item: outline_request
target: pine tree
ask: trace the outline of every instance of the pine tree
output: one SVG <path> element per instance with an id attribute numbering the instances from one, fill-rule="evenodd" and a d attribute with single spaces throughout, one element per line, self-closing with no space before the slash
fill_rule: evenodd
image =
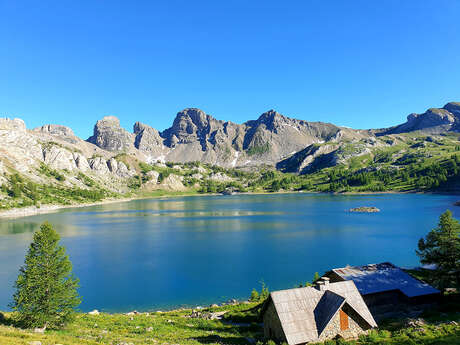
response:
<path id="1" fill-rule="evenodd" d="M 260 299 L 258 291 L 255 289 L 253 289 L 250 296 L 249 300 L 252 302 L 260 301 L 258 300 Z"/>
<path id="2" fill-rule="evenodd" d="M 320 276 L 318 272 L 315 272 L 313 279 L 313 283 L 314 283 L 320 279 Z"/>
<path id="3" fill-rule="evenodd" d="M 41 225 L 39 230 L 35 232 L 23 265 L 20 270 L 15 286 L 16 291 L 13 297 L 14 301 L 11 306 L 18 314 L 18 323 L 24 327 L 38 327 L 59 328 L 72 320 L 75 313 L 75 309 L 81 301 L 77 293 L 78 281 L 72 273 L 72 265 L 64 247 L 59 246 L 59 235 L 47 221 Z"/>
<path id="4" fill-rule="evenodd" d="M 426 237 L 419 240 L 417 254 L 421 259 L 421 264 L 435 264 L 437 268 L 436 272 L 438 285 L 442 288 L 448 287 L 453 284 L 460 285 L 460 225 L 458 221 L 452 217 L 452 213 L 448 210 L 440 216 L 438 227 L 430 231 Z"/>

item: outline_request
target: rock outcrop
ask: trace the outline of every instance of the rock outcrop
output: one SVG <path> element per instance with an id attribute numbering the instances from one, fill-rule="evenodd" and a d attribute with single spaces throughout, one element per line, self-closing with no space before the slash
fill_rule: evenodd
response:
<path id="1" fill-rule="evenodd" d="M 336 165 L 336 159 L 332 152 L 336 151 L 337 147 L 336 145 L 324 145 L 312 144 L 288 158 L 279 162 L 276 166 L 279 171 L 303 174 L 310 172 L 313 172 L 320 169 Z"/>
<path id="2" fill-rule="evenodd" d="M 16 118 L 12 119 L 6 118 L 0 118 L 0 131 L 15 131 L 25 133 L 26 129 L 25 122 L 21 119 Z"/>
<path id="3" fill-rule="evenodd" d="M 132 176 L 135 175 L 135 171 L 128 169 L 128 168 L 124 162 L 116 160 L 115 158 L 112 158 L 107 161 L 107 166 L 110 172 L 116 175 L 121 178 L 127 178 Z"/>
<path id="4" fill-rule="evenodd" d="M 40 127 L 35 128 L 34 131 L 37 132 L 47 134 L 53 136 L 55 136 L 66 141 L 70 143 L 75 144 L 80 140 L 76 137 L 72 129 L 66 126 L 52 124 L 48 124 Z"/>
<path id="5" fill-rule="evenodd" d="M 161 137 L 159 132 L 155 129 L 145 124 L 139 122 L 135 122 L 133 129 L 135 136 L 134 146 L 139 150 L 143 152 L 150 157 L 150 161 L 162 160 L 161 157 L 165 155 L 166 149 L 165 145 L 163 143 L 164 139 Z"/>
<path id="6" fill-rule="evenodd" d="M 133 148 L 134 144 L 135 135 L 127 131 L 121 127 L 118 118 L 111 116 L 105 116 L 102 120 L 98 120 L 94 128 L 94 134 L 87 141 L 94 144 L 103 149 L 109 151 L 127 151 Z"/>
<path id="7" fill-rule="evenodd" d="M 407 122 L 403 124 L 376 132 L 377 135 L 382 135 L 402 133 L 416 131 L 424 131 L 433 134 L 437 134 L 448 131 L 460 131 L 460 103 L 456 102 L 447 103 L 443 108 L 431 108 L 421 114 L 411 113 L 407 118 Z"/>

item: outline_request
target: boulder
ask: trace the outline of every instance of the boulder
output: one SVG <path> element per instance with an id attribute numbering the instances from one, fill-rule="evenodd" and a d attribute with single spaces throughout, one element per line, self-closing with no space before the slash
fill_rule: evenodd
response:
<path id="1" fill-rule="evenodd" d="M 171 174 L 165 178 L 161 183 L 160 186 L 163 188 L 175 191 L 182 191 L 186 189 L 181 180 L 180 176 L 173 174 Z"/>
<path id="2" fill-rule="evenodd" d="M 62 170 L 66 169 L 72 171 L 77 168 L 73 153 L 67 149 L 63 147 L 53 144 L 45 144 L 43 148 L 43 160 L 46 165 L 53 169 Z"/>
<path id="3" fill-rule="evenodd" d="M 93 171 L 97 172 L 95 173 L 106 174 L 110 172 L 106 161 L 102 157 L 96 156 L 98 157 L 90 158 L 88 161 L 89 165 Z"/>
<path id="4" fill-rule="evenodd" d="M 76 167 L 82 171 L 86 171 L 91 170 L 91 168 L 86 157 L 83 154 L 76 152 L 73 153 L 73 158 L 75 162 Z"/>
<path id="5" fill-rule="evenodd" d="M 146 175 L 149 181 L 147 182 L 153 184 L 157 184 L 159 175 L 159 172 L 158 172 L 154 170 L 150 170 Z"/>
<path id="6" fill-rule="evenodd" d="M 42 327 L 44 328 L 38 328 L 38 327 L 34 329 L 34 333 L 39 333 L 43 334 L 45 332 L 46 328 L 46 326 Z"/>
<path id="7" fill-rule="evenodd" d="M 233 181 L 233 179 L 225 174 L 220 172 L 213 174 L 209 176 L 209 179 L 218 182 L 229 182 Z"/>
<path id="8" fill-rule="evenodd" d="M 107 161 L 107 165 L 110 172 L 118 176 L 118 177 L 125 178 L 133 176 L 135 173 L 135 171 L 129 170 L 125 163 L 121 161 L 117 161 L 115 158 L 111 158 L 111 159 Z"/>

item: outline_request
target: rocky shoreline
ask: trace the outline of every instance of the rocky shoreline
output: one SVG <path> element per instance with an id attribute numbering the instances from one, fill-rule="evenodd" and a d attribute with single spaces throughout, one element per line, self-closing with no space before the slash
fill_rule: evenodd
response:
<path id="1" fill-rule="evenodd" d="M 19 218 L 43 214 L 53 213 L 58 211 L 62 209 L 73 208 L 77 208 L 95 206 L 114 203 L 131 201 L 140 198 L 130 197 L 132 198 L 109 199 L 103 200 L 99 202 L 65 205 L 44 205 L 39 207 L 33 206 L 26 207 L 22 208 L 16 208 L 0 211 L 0 219 L 3 218 Z"/>
<path id="2" fill-rule="evenodd" d="M 176 197 L 195 196 L 221 195 L 223 194 L 209 193 L 205 194 L 195 193 L 187 193 L 185 194 L 175 194 L 158 196 L 154 195 L 150 196 L 137 196 L 115 199 L 108 199 L 98 202 L 67 205 L 44 205 L 40 207 L 33 206 L 21 208 L 16 208 L 0 211 L 0 219 L 12 219 L 56 212 L 62 209 L 73 208 L 77 208 L 95 206 L 113 203 L 124 202 L 143 199 Z M 411 194 L 411 192 L 404 192 L 386 191 L 384 192 L 358 192 L 336 193 L 324 193 L 324 194 L 345 195 L 353 195 L 396 194 Z M 348 212 L 365 213 L 373 213 L 380 212 L 380 209 L 373 207 L 360 207 L 349 209 Z M 236 193 L 237 194 L 252 194 L 256 195 L 273 194 L 289 194 L 293 193 L 316 194 L 322 194 L 319 192 L 308 192 L 300 191 L 296 192 L 290 191 L 288 192 L 274 192 L 270 193 L 262 192 L 250 193 L 252 192 Z M 453 204 L 456 206 L 460 206 L 460 201 Z M 434 194 L 432 193 L 417 193 L 414 194 Z"/>

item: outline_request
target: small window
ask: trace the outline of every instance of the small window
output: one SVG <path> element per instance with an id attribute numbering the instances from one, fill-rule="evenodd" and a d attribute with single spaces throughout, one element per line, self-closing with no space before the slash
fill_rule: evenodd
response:
<path id="1" fill-rule="evenodd" d="M 349 328 L 349 324 L 348 315 L 342 310 L 340 310 L 340 329 L 343 330 L 347 330 Z"/>

